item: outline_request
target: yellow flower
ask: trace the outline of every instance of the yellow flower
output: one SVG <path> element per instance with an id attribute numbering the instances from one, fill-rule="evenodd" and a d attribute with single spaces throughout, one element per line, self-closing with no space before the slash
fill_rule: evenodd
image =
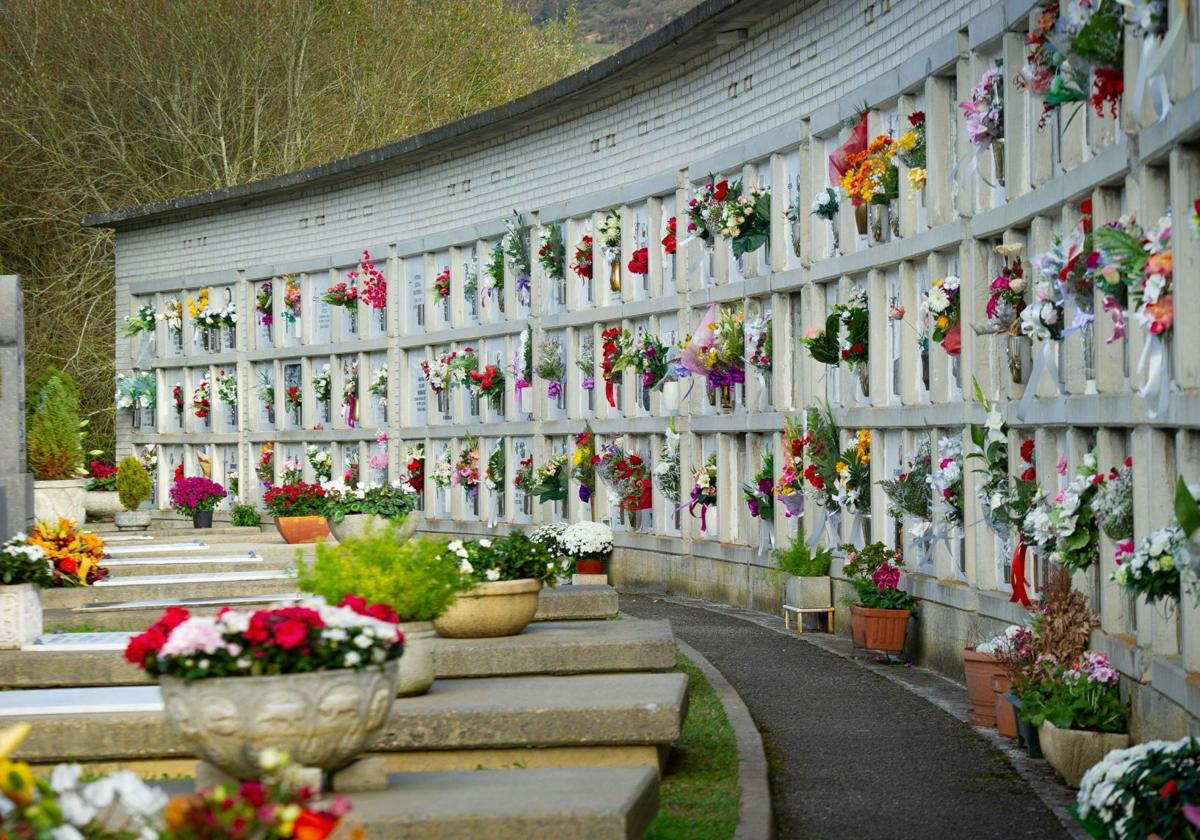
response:
<path id="1" fill-rule="evenodd" d="M 940 315 L 935 322 L 935 328 L 939 330 L 943 330 L 947 328 L 949 323 L 949 319 L 944 315 Z"/>
<path id="2" fill-rule="evenodd" d="M 915 146 L 918 140 L 917 133 L 910 130 L 901 136 L 896 142 L 896 146 L 902 151 L 906 152 L 912 150 Z"/>
<path id="3" fill-rule="evenodd" d="M 35 792 L 35 787 L 32 774 L 27 764 L 23 762 L 11 762 L 3 759 L 0 763 L 0 789 L 16 806 L 23 806 L 31 803 Z"/>
<path id="4" fill-rule="evenodd" d="M 842 461 L 838 461 L 835 466 L 835 470 L 840 476 L 844 477 L 849 473 L 849 468 L 847 464 Z"/>
<path id="5" fill-rule="evenodd" d="M 911 168 L 908 173 L 908 179 L 911 186 L 915 189 L 920 190 L 925 187 L 927 179 L 927 174 L 925 168 Z"/>

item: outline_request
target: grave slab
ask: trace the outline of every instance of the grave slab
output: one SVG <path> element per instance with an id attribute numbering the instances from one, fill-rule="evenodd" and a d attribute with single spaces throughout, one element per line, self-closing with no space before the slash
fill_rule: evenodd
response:
<path id="1" fill-rule="evenodd" d="M 294 577 L 284 570 L 203 574 L 114 575 L 92 586 L 44 590 L 42 603 L 46 611 L 77 608 L 89 605 L 103 605 L 118 601 L 151 600 L 188 597 L 220 597 L 244 595 L 265 595 L 294 589 Z"/>

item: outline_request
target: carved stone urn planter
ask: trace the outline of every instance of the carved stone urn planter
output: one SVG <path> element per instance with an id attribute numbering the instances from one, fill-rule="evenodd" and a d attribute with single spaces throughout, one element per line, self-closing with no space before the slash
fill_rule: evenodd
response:
<path id="1" fill-rule="evenodd" d="M 383 727 L 396 694 L 399 662 L 395 660 L 380 668 L 323 671 L 279 676 L 210 678 L 187 682 L 175 677 L 159 677 L 168 726 L 181 735 L 200 758 L 241 780 L 261 776 L 258 759 L 263 749 L 272 748 L 286 752 L 296 764 L 332 772 L 349 764 L 365 749 L 371 737 Z"/>
<path id="2" fill-rule="evenodd" d="M 34 515 L 37 520 L 55 521 L 60 518 L 67 518 L 78 524 L 84 523 L 86 516 L 86 479 L 70 479 L 57 481 L 34 481 Z"/>
<path id="3" fill-rule="evenodd" d="M 329 530 L 338 542 L 342 542 L 348 539 L 358 539 L 365 535 L 368 530 L 382 530 L 387 524 L 387 518 L 374 514 L 346 514 L 340 523 L 329 519 L 328 524 Z"/>
<path id="4" fill-rule="evenodd" d="M 1061 776 L 1068 787 L 1078 788 L 1085 773 L 1110 751 L 1129 747 L 1129 733 L 1106 733 L 1093 731 L 1060 729 L 1047 720 L 1038 729 L 1038 738 L 1043 756 Z"/>
<path id="5" fill-rule="evenodd" d="M 485 638 L 518 635 L 532 620 L 538 608 L 538 594 L 542 585 L 540 581 L 533 579 L 481 583 L 469 592 L 459 594 L 455 602 L 434 624 L 439 635 L 450 638 Z"/>
<path id="6" fill-rule="evenodd" d="M 138 510 L 132 511 L 122 510 L 115 513 L 113 517 L 114 523 L 120 531 L 145 530 L 150 526 L 152 520 L 150 511 Z"/>
<path id="7" fill-rule="evenodd" d="M 33 584 L 26 583 L 15 585 L 0 585 L 0 650 L 9 649 L 19 649 L 25 644 L 33 641 L 43 633 L 43 617 L 39 587 Z"/>
<path id="8" fill-rule="evenodd" d="M 123 509 L 117 491 L 96 491 L 85 491 L 85 510 L 87 515 L 93 518 L 112 517 Z"/>

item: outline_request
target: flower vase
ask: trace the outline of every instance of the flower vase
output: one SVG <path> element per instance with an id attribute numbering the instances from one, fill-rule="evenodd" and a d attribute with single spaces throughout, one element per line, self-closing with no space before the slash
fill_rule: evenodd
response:
<path id="1" fill-rule="evenodd" d="M 352 336 L 356 336 L 358 331 L 358 317 L 357 308 L 352 306 L 352 307 L 347 308 L 347 313 L 348 333 Z"/>
<path id="2" fill-rule="evenodd" d="M 155 408 L 153 405 L 143 405 L 138 410 L 141 415 L 141 426 L 144 430 L 155 431 L 157 423 Z"/>
<path id="3" fill-rule="evenodd" d="M 272 404 L 265 407 L 265 411 L 267 419 L 267 425 L 271 426 L 275 426 L 275 410 Z"/>
<path id="4" fill-rule="evenodd" d="M 678 381 L 670 381 L 663 383 L 661 392 L 662 396 L 661 406 L 664 412 L 674 413 L 678 411 L 680 398 Z"/>
<path id="5" fill-rule="evenodd" d="M 799 220 L 789 220 L 789 227 L 792 247 L 794 255 L 798 258 L 801 258 L 802 244 L 802 222 Z"/>
<path id="6" fill-rule="evenodd" d="M 628 531 L 639 531 L 641 527 L 642 513 L 640 510 L 626 510 L 625 514 Z"/>
<path id="7" fill-rule="evenodd" d="M 1029 341 L 1025 335 L 1005 335 L 1005 351 L 1007 364 L 1011 379 L 1014 384 L 1022 384 L 1025 380 L 1024 349 Z"/>
<path id="8" fill-rule="evenodd" d="M 900 234 L 899 217 L 899 199 L 893 199 L 887 203 L 886 207 L 891 239 L 899 238 Z"/>
<path id="9" fill-rule="evenodd" d="M 294 426 L 298 427 L 302 425 L 301 407 L 295 407 L 290 413 L 291 419 Z"/>
<path id="10" fill-rule="evenodd" d="M 139 403 L 135 402 L 130 409 L 131 421 L 131 428 L 134 430 L 139 430 L 142 425 L 142 416 Z"/>
<path id="11" fill-rule="evenodd" d="M 441 306 L 441 317 L 444 324 L 449 325 L 451 320 L 450 307 L 450 301 L 448 297 L 443 297 L 440 302 Z"/>
<path id="12" fill-rule="evenodd" d="M 387 331 L 387 313 L 386 308 L 379 308 L 375 310 L 376 316 L 376 324 L 378 331 L 381 336 L 386 335 Z"/>
<path id="13" fill-rule="evenodd" d="M 235 326 L 226 324 L 222 326 L 223 349 L 229 351 L 236 349 L 236 330 Z"/>
<path id="14" fill-rule="evenodd" d="M 450 419 L 451 411 L 449 393 L 444 389 L 436 392 L 436 401 L 439 414 L 445 419 Z"/>
<path id="15" fill-rule="evenodd" d="M 376 404 L 375 416 L 377 425 L 386 425 L 387 421 L 387 405 L 385 400 L 380 399 Z"/>
<path id="16" fill-rule="evenodd" d="M 621 267 L 620 258 L 610 261 L 609 266 L 609 282 L 610 290 L 617 295 L 621 292 Z"/>
<path id="17" fill-rule="evenodd" d="M 650 388 L 643 386 L 641 389 L 641 400 L 643 411 L 649 412 L 651 407 L 650 392 Z"/>
<path id="18" fill-rule="evenodd" d="M 732 386 L 722 386 L 720 389 L 720 406 L 723 412 L 732 412 L 734 405 L 734 395 Z"/>
<path id="19" fill-rule="evenodd" d="M 865 236 L 868 231 L 868 206 L 864 203 L 854 205 L 854 212 L 857 232 L 859 236 Z"/>
<path id="20" fill-rule="evenodd" d="M 497 417 L 504 417 L 506 409 L 503 395 L 499 394 L 492 394 L 488 396 L 491 413 Z"/>
<path id="21" fill-rule="evenodd" d="M 829 227 L 830 237 L 830 249 L 825 256 L 832 257 L 841 255 L 840 246 L 840 241 L 839 226 L 836 219 L 828 219 L 827 223 Z"/>
<path id="22" fill-rule="evenodd" d="M 856 369 L 856 374 L 860 389 L 864 397 L 870 398 L 869 375 L 869 368 L 867 364 L 859 364 Z"/>
<path id="23" fill-rule="evenodd" d="M 716 405 L 716 389 L 709 387 L 706 390 L 707 399 L 710 406 L 715 407 Z"/>
<path id="24" fill-rule="evenodd" d="M 325 425 L 331 422 L 331 401 L 326 401 L 322 403 L 322 421 Z"/>
<path id="25" fill-rule="evenodd" d="M 994 175 L 997 185 L 1001 188 L 1005 188 L 1005 142 L 1004 138 L 999 138 L 992 141 L 991 147 L 993 159 L 993 167 Z"/>
<path id="26" fill-rule="evenodd" d="M 169 328 L 169 339 L 175 355 L 179 355 L 182 354 L 182 344 L 183 338 L 181 329 L 173 328 Z"/>

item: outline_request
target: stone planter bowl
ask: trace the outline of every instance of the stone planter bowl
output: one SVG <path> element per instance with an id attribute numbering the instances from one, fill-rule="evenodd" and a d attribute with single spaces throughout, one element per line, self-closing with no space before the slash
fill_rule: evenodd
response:
<path id="1" fill-rule="evenodd" d="M 330 772 L 348 765 L 363 751 L 372 735 L 383 727 L 396 694 L 398 661 L 391 661 L 383 669 L 337 670 L 278 676 L 200 679 L 189 683 L 174 677 L 159 678 L 168 726 L 181 735 L 200 758 L 241 780 L 261 776 L 258 757 L 266 747 L 284 751 L 298 764 Z"/>
<path id="2" fill-rule="evenodd" d="M 384 517 L 374 514 L 351 514 L 343 517 L 342 522 L 328 521 L 329 531 L 338 542 L 342 542 L 348 539 L 356 539 L 362 537 L 369 530 L 380 530 L 386 526 L 387 521 Z"/>
<path id="3" fill-rule="evenodd" d="M 85 509 L 88 516 L 95 518 L 112 517 L 124 509 L 120 502 L 118 493 L 114 491 L 85 491 Z"/>
<path id="4" fill-rule="evenodd" d="M 294 517 L 276 517 L 275 524 L 279 535 L 289 544 L 314 543 L 318 538 L 327 537 L 330 533 L 328 524 L 323 516 L 298 516 Z"/>
<path id="5" fill-rule="evenodd" d="M 1077 789 L 1085 773 L 1112 750 L 1123 749 L 1129 746 L 1129 733 L 1106 733 L 1091 731 L 1061 729 L 1047 721 L 1038 728 L 1038 738 L 1041 750 L 1045 758 L 1063 778 L 1066 786 Z"/>
<path id="6" fill-rule="evenodd" d="M 113 519 L 115 524 L 118 529 L 123 531 L 130 530 L 144 530 L 150 526 L 152 519 L 150 512 L 141 510 L 133 511 L 121 510 L 114 514 Z"/>
<path id="7" fill-rule="evenodd" d="M 512 581 L 484 582 L 468 593 L 459 594 L 455 602 L 434 624 L 439 635 L 450 638 L 486 638 L 518 635 L 532 620 L 538 608 L 538 594 L 542 585 L 540 581 L 533 579 L 521 579 Z"/>
<path id="8" fill-rule="evenodd" d="M 19 649 L 25 644 L 33 641 L 43 633 L 43 615 L 39 587 L 28 583 L 16 585 L 0 585 L 0 649 Z"/>
<path id="9" fill-rule="evenodd" d="M 433 621 L 421 621 L 419 622 L 402 622 L 401 627 L 404 637 L 404 652 L 399 662 L 399 673 L 397 691 L 397 696 L 404 697 L 423 695 L 428 691 L 435 680 L 435 671 L 434 650 L 437 633 Z"/>

